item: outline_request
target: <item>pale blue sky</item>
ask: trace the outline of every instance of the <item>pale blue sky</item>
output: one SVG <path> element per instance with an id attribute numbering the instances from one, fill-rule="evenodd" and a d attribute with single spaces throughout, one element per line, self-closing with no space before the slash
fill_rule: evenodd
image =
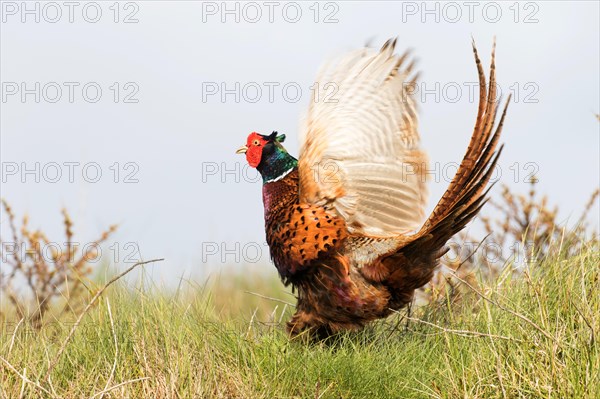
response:
<path id="1" fill-rule="evenodd" d="M 32 226 L 40 226 L 55 239 L 62 240 L 60 208 L 66 206 L 72 214 L 78 239 L 86 243 L 112 222 L 122 223 L 114 239 L 122 257 L 132 249 L 126 243 L 136 242 L 144 258 L 165 257 L 167 261 L 153 272 L 166 279 L 203 270 L 203 251 L 208 263 L 220 267 L 222 253 L 209 255 L 224 242 L 234 253 L 237 241 L 243 258 L 254 258 L 255 244 L 264 242 L 261 185 L 243 180 L 244 158 L 233 154 L 252 130 L 267 134 L 274 129 L 287 135 L 287 149 L 297 155 L 299 118 L 306 106 L 317 69 L 327 57 L 360 47 L 369 40 L 379 47 L 388 37 L 399 36 L 398 49 L 413 48 L 422 72 L 422 89 L 437 91 L 420 98 L 422 141 L 433 163 L 439 163 L 439 178 L 431 183 L 430 209 L 446 187 L 447 164 L 461 160 L 473 127 L 477 104 L 469 99 L 469 85 L 477 80 L 470 45 L 473 36 L 487 66 L 493 35 L 497 36 L 497 67 L 500 89 L 518 94 L 509 111 L 503 137 L 506 148 L 500 163 L 502 180 L 521 193 L 527 191 L 526 174 L 536 169 L 541 191 L 560 207 L 562 219 L 579 213 L 599 181 L 599 125 L 594 114 L 599 112 L 599 2 L 476 3 L 470 17 L 468 2 L 428 3 L 429 13 L 424 13 L 422 2 L 344 2 L 287 4 L 275 2 L 270 23 L 268 3 L 238 4 L 238 14 L 222 14 L 221 2 L 139 2 L 121 6 L 117 16 L 111 2 L 100 2 L 101 20 L 91 24 L 97 10 L 83 2 L 73 10 L 72 24 L 65 6 L 57 23 L 57 10 L 39 5 L 39 24 L 33 14 L 22 15 L 21 2 L 3 2 L 1 34 L 1 155 L 3 166 L 2 196 L 12 204 L 18 214 L 30 213 Z M 37 161 L 47 174 L 36 184 L 34 175 L 21 176 L 23 163 L 32 169 Z M 31 89 L 40 81 L 40 102 L 36 104 L 32 93 L 21 99 L 21 82 Z M 240 83 L 240 103 L 230 94 L 221 102 L 221 85 L 231 89 Z M 81 175 L 84 164 L 91 180 L 98 166 L 103 173 L 98 183 L 87 183 Z M 73 183 L 69 182 L 67 162 L 77 162 Z M 54 161 L 61 166 L 62 177 L 58 183 L 48 182 L 55 177 Z M 263 247 L 258 268 L 268 264 L 267 250 Z M 61 87 L 63 97 L 53 104 L 57 85 Z M 91 102 L 98 86 L 103 92 L 97 103 Z M 292 101 L 298 86 L 303 92 L 297 103 Z M 128 174 L 133 173 L 137 183 L 124 183 Z M 225 254 L 227 264 L 235 263 L 235 255 Z M 129 93 L 137 103 L 122 102 Z M 263 96 L 254 103 L 257 85 Z M 73 103 L 69 102 L 69 84 L 73 89 Z M 273 87 L 273 102 L 269 101 L 269 84 Z M 139 22 L 123 24 L 126 16 Z M 262 17 L 252 24 L 257 9 Z M 223 171 L 239 169 L 237 176 Z M 598 221 L 597 203 L 592 216 Z M 297 7 L 302 13 L 295 24 Z"/>

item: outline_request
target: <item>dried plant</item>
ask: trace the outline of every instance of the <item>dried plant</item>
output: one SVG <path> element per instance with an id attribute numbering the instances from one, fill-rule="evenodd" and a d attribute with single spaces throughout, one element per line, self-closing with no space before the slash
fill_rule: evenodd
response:
<path id="1" fill-rule="evenodd" d="M 482 216 L 481 220 L 488 235 L 488 240 L 497 243 L 497 248 L 503 249 L 516 243 L 521 243 L 521 254 L 526 264 L 531 265 L 542 261 L 549 256 L 556 256 L 560 250 L 567 256 L 573 255 L 580 252 L 583 245 L 591 241 L 597 241 L 598 237 L 597 226 L 591 226 L 589 220 L 589 214 L 600 193 L 600 189 L 596 189 L 592 194 L 583 211 L 573 227 L 569 228 L 566 224 L 557 220 L 558 210 L 557 206 L 550 208 L 547 195 L 539 197 L 536 188 L 537 180 L 532 178 L 528 195 L 516 195 L 504 184 L 500 201 L 490 201 L 491 205 L 500 212 L 501 217 L 494 219 Z M 504 251 L 495 258 L 497 264 L 503 265 L 512 260 L 515 255 L 515 251 Z"/>
<path id="2" fill-rule="evenodd" d="M 116 225 L 111 226 L 101 234 L 100 238 L 86 245 L 84 250 L 79 250 L 77 243 L 73 241 L 73 223 L 66 210 L 62 210 L 66 240 L 61 244 L 52 241 L 40 230 L 30 230 L 28 223 L 28 217 L 24 215 L 20 229 L 16 225 L 14 212 L 6 201 L 2 200 L 3 209 L 7 215 L 9 228 L 12 236 L 9 241 L 0 237 L 0 253 L 2 265 L 0 272 L 0 297 L 8 298 L 9 308 L 0 308 L 0 317 L 6 318 L 5 312 L 14 312 L 21 319 L 29 321 L 34 328 L 39 328 L 43 325 L 44 319 L 56 299 L 65 302 L 59 316 L 69 310 L 75 311 L 82 305 L 83 295 L 86 291 L 84 282 L 92 271 L 89 262 L 97 257 L 97 249 L 116 229 Z"/>
<path id="3" fill-rule="evenodd" d="M 590 212 L 599 199 L 600 189 L 594 191 L 574 226 L 568 227 L 558 220 L 558 206 L 550 207 L 547 195 L 539 196 L 536 189 L 537 179 L 533 178 L 530 182 L 530 188 L 526 195 L 513 193 L 506 184 L 502 188 L 500 199 L 488 201 L 492 208 L 496 210 L 497 217 L 483 216 L 479 220 L 486 234 L 483 239 L 475 237 L 465 232 L 461 233 L 456 241 L 449 244 L 450 251 L 443 259 L 442 266 L 428 285 L 418 293 L 419 302 L 430 302 L 449 297 L 454 301 L 460 299 L 463 285 L 460 280 L 466 281 L 473 286 L 477 286 L 477 276 L 489 280 L 498 277 L 508 264 L 518 271 L 524 266 L 532 267 L 550 257 L 563 256 L 572 256 L 578 253 L 587 245 L 598 245 L 598 227 L 590 224 Z"/>

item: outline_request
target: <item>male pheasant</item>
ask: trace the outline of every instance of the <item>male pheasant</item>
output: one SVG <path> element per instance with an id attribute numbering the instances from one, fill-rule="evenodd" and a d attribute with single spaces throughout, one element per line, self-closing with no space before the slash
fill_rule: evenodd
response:
<path id="1" fill-rule="evenodd" d="M 416 79 L 412 74 L 412 63 L 404 68 L 407 56 L 394 55 L 396 40 L 389 39 L 379 51 L 367 48 L 352 52 L 324 66 L 318 77 L 320 91 L 314 93 L 302 131 L 301 149 L 298 161 L 282 147 L 285 135 L 251 133 L 237 153 L 244 153 L 250 166 L 257 168 L 262 177 L 266 237 L 272 259 L 285 285 L 291 284 L 297 293 L 297 310 L 286 327 L 292 337 L 307 330 L 321 338 L 343 330 L 357 330 L 373 319 L 383 318 L 411 302 L 415 290 L 429 282 L 441 256 L 447 251 L 446 242 L 463 228 L 478 212 L 486 201 L 486 188 L 501 151 L 496 149 L 506 112 L 507 102 L 497 127 L 495 122 L 497 109 L 494 51 L 492 51 L 489 90 L 475 45 L 473 49 L 479 78 L 479 103 L 475 127 L 467 150 L 454 178 L 429 217 L 423 222 L 425 214 L 427 161 L 425 153 L 420 149 L 415 101 L 410 94 Z M 326 99 L 325 82 L 334 82 L 338 91 L 333 98 Z"/>

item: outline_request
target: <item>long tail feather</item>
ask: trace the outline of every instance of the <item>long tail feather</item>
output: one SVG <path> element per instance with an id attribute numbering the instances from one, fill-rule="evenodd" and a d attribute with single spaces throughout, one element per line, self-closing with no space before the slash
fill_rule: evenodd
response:
<path id="1" fill-rule="evenodd" d="M 474 130 L 466 153 L 455 176 L 422 229 L 421 234 L 428 234 L 434 229 L 436 225 L 449 216 L 456 213 L 457 209 L 468 205 L 478 199 L 488 183 L 496 164 L 499 153 L 496 149 L 502 129 L 510 97 L 510 95 L 504 108 L 499 122 L 494 130 L 495 121 L 499 103 L 496 99 L 495 46 L 493 50 L 490 70 L 489 92 L 486 88 L 486 80 L 476 48 L 473 43 L 473 50 L 478 72 L 480 89 L 480 94 L 478 112 Z"/>

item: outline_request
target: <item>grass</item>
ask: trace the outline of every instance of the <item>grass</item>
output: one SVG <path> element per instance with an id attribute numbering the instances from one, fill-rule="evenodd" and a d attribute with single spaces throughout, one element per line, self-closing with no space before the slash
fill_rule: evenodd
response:
<path id="1" fill-rule="evenodd" d="M 114 283 L 85 316 L 47 379 L 45 374 L 62 346 L 76 318 L 48 323 L 38 332 L 17 321 L 3 321 L 0 342 L 0 398 L 81 398 L 205 398 L 209 397 L 286 398 L 600 398 L 600 294 L 600 256 L 596 246 L 569 257 L 547 260 L 518 277 L 506 272 L 493 284 L 482 282 L 458 303 L 447 302 L 414 310 L 410 316 L 404 313 L 373 325 L 362 332 L 342 335 L 328 343 L 308 344 L 288 341 L 282 325 L 294 309 L 282 303 L 246 293 L 250 291 L 284 301 L 295 302 L 272 277 L 259 279 L 224 275 L 204 286 L 185 281 L 176 292 L 156 294 L 157 287 L 142 285 L 127 287 L 121 282 Z"/>

